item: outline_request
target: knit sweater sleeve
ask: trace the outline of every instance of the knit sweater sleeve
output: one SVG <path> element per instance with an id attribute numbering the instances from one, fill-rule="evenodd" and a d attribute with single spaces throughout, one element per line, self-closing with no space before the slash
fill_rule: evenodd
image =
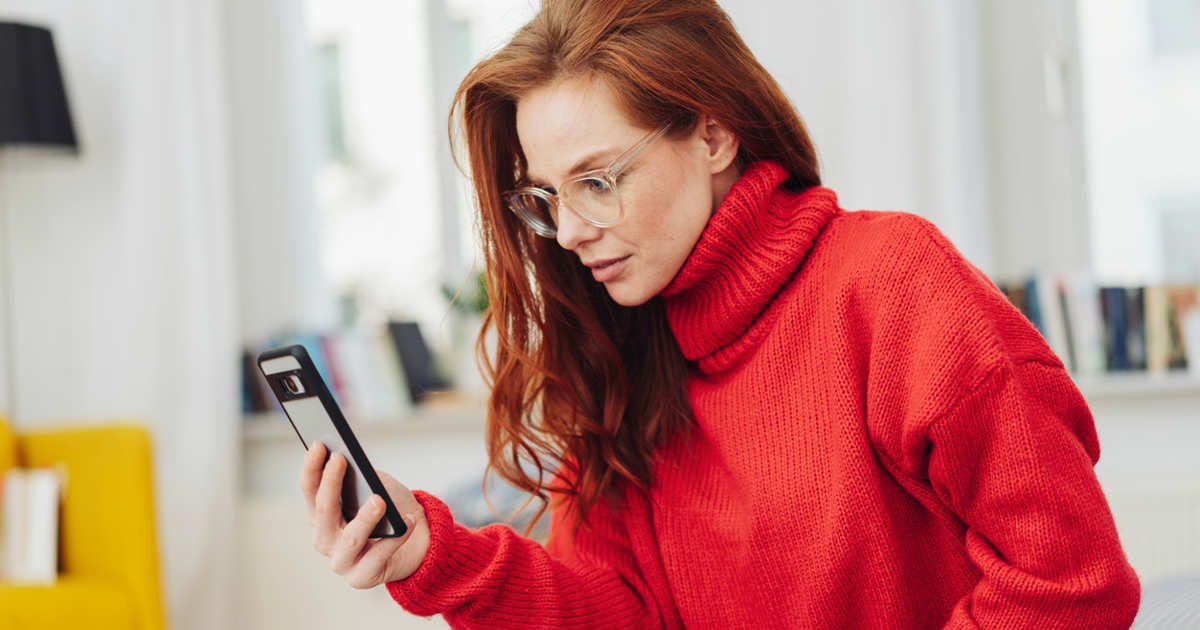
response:
<path id="1" fill-rule="evenodd" d="M 1138 607 L 1140 587 L 1119 543 L 1112 515 L 1093 469 L 1100 451 L 1091 411 L 1062 364 L 1029 321 L 926 220 L 897 216 L 891 243 L 894 259 L 878 272 L 887 302 L 870 316 L 873 339 L 868 371 L 868 402 L 871 435 L 883 462 L 913 495 L 964 532 L 965 553 L 981 573 L 979 583 L 956 604 L 946 628 L 1128 628 Z"/>
<path id="2" fill-rule="evenodd" d="M 427 616 L 440 613 L 453 628 L 658 628 L 664 626 L 652 592 L 641 577 L 625 531 L 609 509 L 599 504 L 589 512 L 587 524 L 573 537 L 569 536 L 570 501 L 552 512 L 549 542 L 544 546 L 515 532 L 509 525 L 495 524 L 473 530 L 455 522 L 446 504 L 429 493 L 413 491 L 424 509 L 431 529 L 431 544 L 422 565 L 408 578 L 386 584 L 394 600 L 413 614 Z"/>
<path id="3" fill-rule="evenodd" d="M 965 552 L 983 574 L 977 586 L 956 604 L 945 628 L 962 629 L 1034 627 L 1039 628 L 1128 629 L 1139 605 L 1139 583 L 1121 548 L 1111 513 L 1092 468 L 1100 453 L 1091 416 L 1081 395 L 1062 366 L 1029 361 L 997 367 L 972 391 L 928 427 L 928 481 L 937 497 L 965 521 Z"/>

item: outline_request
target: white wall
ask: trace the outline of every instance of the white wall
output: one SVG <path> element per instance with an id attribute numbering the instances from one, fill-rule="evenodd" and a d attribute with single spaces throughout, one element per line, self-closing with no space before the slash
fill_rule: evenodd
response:
<path id="1" fill-rule="evenodd" d="M 15 344 L 8 358 L 17 372 L 17 430 L 35 430 L 66 424 L 100 424 L 115 420 L 140 423 L 151 430 L 164 597 L 172 628 L 235 627 L 230 614 L 233 585 L 238 432 L 237 320 L 220 23 L 216 0 L 121 0 L 81 4 L 70 0 L 0 0 L 0 18 L 29 20 L 53 29 L 82 151 L 77 159 L 34 150 L 6 151 L 0 179 L 0 201 L 11 211 Z"/>
<path id="2" fill-rule="evenodd" d="M 318 162 L 318 136 L 314 60 L 300 3 L 291 0 L 219 1 L 223 9 L 223 36 L 231 153 L 228 168 L 232 174 L 241 339 L 254 346 L 287 327 L 310 329 L 327 328 L 334 321 L 333 302 L 329 292 L 323 258 L 322 224 L 316 201 L 316 181 Z"/>
<path id="3" fill-rule="evenodd" d="M 849 0 L 837 3 L 744 1 L 723 3 L 752 50 L 784 87 L 808 125 L 821 158 L 825 181 L 848 209 L 895 209 L 917 213 L 933 221 L 970 260 L 993 277 L 1011 277 L 1038 268 L 1073 270 L 1090 265 L 1083 174 L 1079 68 L 1071 0 L 1016 0 L 1001 2 L 942 0 Z M 1062 69 L 1061 81 L 1046 83 L 1046 58 Z M 1060 92 L 1064 106 L 1058 113 L 1047 106 L 1047 90 Z"/>
<path id="4" fill-rule="evenodd" d="M 839 3 L 731 1 L 722 3 L 757 57 L 782 84 L 809 127 L 821 159 L 825 180 L 847 208 L 900 209 L 923 215 L 938 225 L 966 256 L 995 278 L 1011 278 L 1036 269 L 1092 271 L 1100 281 L 1145 283 L 1163 280 L 1160 222 L 1152 206 L 1158 196 L 1200 200 L 1195 147 L 1200 143 L 1200 55 L 1192 53 L 1165 59 L 1151 58 L 1146 1 L 1009 0 L 1001 3 L 981 0 L 849 0 Z M 784 23 L 796 37 L 780 33 Z"/>
<path id="5" fill-rule="evenodd" d="M 1173 577 L 1200 573 L 1200 459 L 1194 455 L 1200 451 L 1200 423 L 1195 422 L 1200 404 L 1200 387 L 1193 387 L 1152 393 L 1120 392 L 1119 387 L 1087 392 L 1101 446 L 1101 454 L 1095 470 L 1110 504 L 1125 553 L 1146 587 Z"/>
<path id="6" fill-rule="evenodd" d="M 937 1 L 849 0 L 841 3 L 742 1 L 722 3 L 752 51 L 783 87 L 807 125 L 820 157 L 824 183 L 838 192 L 840 205 L 848 209 L 902 210 L 919 214 L 935 222 L 968 257 L 987 272 L 994 268 L 993 245 L 987 228 L 991 214 L 988 142 L 984 125 L 983 84 L 978 70 L 984 52 L 980 40 L 983 26 L 977 2 Z"/>
<path id="7" fill-rule="evenodd" d="M 996 275 L 1007 279 L 1038 269 L 1057 271 L 1089 270 L 1091 266 L 1088 239 L 1089 218 L 1085 201 L 1080 74 L 1073 0 L 1012 0 L 1003 2 L 984 2 L 985 75 L 989 78 L 986 90 L 989 143 L 993 154 L 991 183 L 994 239 L 997 257 Z"/>

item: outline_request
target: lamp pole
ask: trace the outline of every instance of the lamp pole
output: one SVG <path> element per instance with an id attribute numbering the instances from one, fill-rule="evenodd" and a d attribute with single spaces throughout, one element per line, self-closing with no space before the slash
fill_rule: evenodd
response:
<path id="1" fill-rule="evenodd" d="M 68 147 L 78 152 L 78 145 L 51 31 L 43 27 L 0 20 L 0 85 L 5 86 L 0 92 L 0 158 L 4 157 L 5 145 L 48 145 Z M 18 415 L 18 395 L 16 386 L 15 287 L 14 255 L 7 207 L 0 187 L 0 296 L 3 300 L 0 313 L 3 317 L 3 355 L 0 359 L 4 372 L 6 402 L 15 426 Z M 0 167 L 0 177 L 5 171 Z"/>
<path id="2" fill-rule="evenodd" d="M 17 395 L 15 383 L 15 351 L 13 293 L 13 264 L 15 259 L 9 237 L 10 229 L 8 222 L 8 209 L 4 195 L 4 187 L 0 185 L 0 290 L 3 300 L 2 308 L 3 324 L 3 357 L 5 401 L 9 410 L 8 414 L 15 430 L 18 422 Z M 6 150 L 0 145 L 0 177 L 4 177 L 3 159 Z"/>

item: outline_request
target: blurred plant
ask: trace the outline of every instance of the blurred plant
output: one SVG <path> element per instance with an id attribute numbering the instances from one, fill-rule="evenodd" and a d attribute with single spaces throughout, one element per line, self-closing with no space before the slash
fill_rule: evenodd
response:
<path id="1" fill-rule="evenodd" d="M 463 285 L 457 288 L 447 285 L 442 285 L 442 293 L 449 300 L 452 307 L 469 314 L 482 314 L 487 311 L 489 304 L 485 276 L 482 271 L 476 271 L 469 275 Z"/>

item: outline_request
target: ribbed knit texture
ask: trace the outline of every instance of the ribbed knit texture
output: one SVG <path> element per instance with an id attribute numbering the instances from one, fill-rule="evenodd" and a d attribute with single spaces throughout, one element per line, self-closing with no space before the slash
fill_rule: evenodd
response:
<path id="1" fill-rule="evenodd" d="M 600 502 L 576 537 L 566 528 L 572 504 L 555 511 L 546 548 L 500 524 L 472 530 L 455 523 L 443 502 L 419 491 L 433 538 L 423 565 L 410 577 L 387 585 L 394 600 L 418 615 L 441 613 L 458 628 L 708 628 L 719 629 L 1128 628 L 1139 604 L 1139 584 L 1119 544 L 1111 514 L 1092 469 L 1100 452 L 1090 411 L 1064 368 L 1029 322 L 928 222 L 906 212 L 842 211 L 833 192 L 821 187 L 791 193 L 780 186 L 786 174 L 776 163 L 754 163 L 717 208 L 690 257 L 664 293 L 671 329 L 693 368 L 686 387 L 697 427 L 663 447 L 650 494 L 626 491 L 623 509 L 615 512 Z"/>

